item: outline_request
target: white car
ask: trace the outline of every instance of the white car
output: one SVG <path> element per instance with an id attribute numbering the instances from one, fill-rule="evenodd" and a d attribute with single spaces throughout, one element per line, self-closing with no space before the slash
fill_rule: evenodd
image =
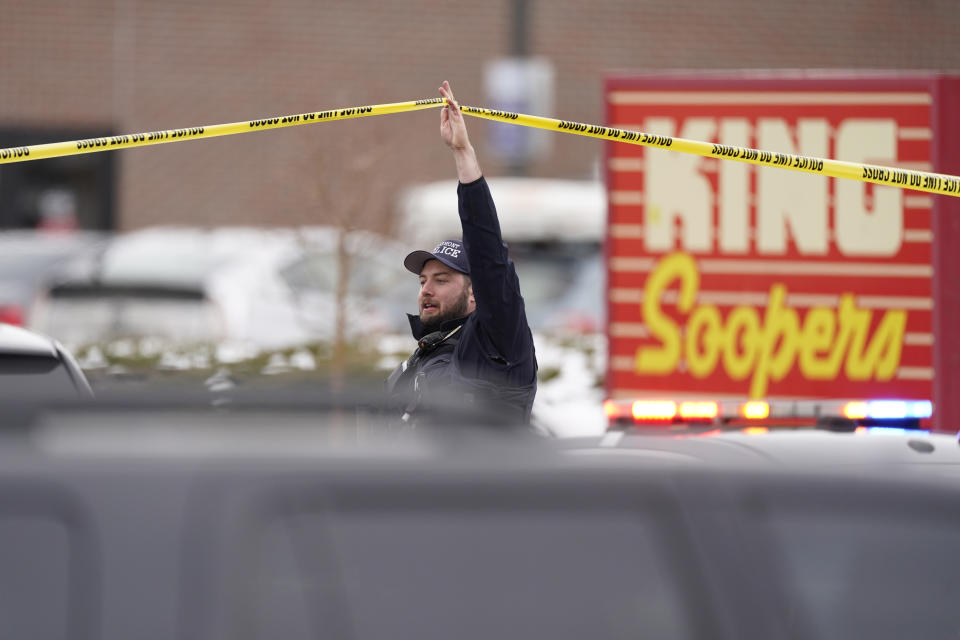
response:
<path id="1" fill-rule="evenodd" d="M 339 229 L 325 227 L 289 229 L 157 227 L 118 235 L 101 252 L 64 275 L 39 300 L 33 312 L 34 327 L 73 346 L 123 338 L 156 337 L 183 344 L 242 342 L 265 348 L 278 348 L 333 338 L 337 314 L 338 286 L 342 283 L 343 318 L 347 339 L 370 333 L 400 330 L 406 324 L 403 307 L 415 308 L 416 284 L 402 268 L 403 249 L 387 238 L 366 232 L 354 232 L 345 237 L 346 275 L 341 275 L 338 255 Z"/>
<path id="2" fill-rule="evenodd" d="M 9 230 L 0 232 L 0 322 L 24 327 L 30 323 L 29 313 L 37 292 L 43 289 L 52 275 L 75 259 L 96 250 L 104 240 L 103 233 L 88 231 L 58 231 Z"/>

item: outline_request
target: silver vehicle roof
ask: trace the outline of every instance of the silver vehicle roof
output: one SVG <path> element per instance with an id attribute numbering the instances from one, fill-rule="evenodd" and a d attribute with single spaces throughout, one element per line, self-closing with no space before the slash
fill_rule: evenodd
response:
<path id="1" fill-rule="evenodd" d="M 23 355 L 57 357 L 57 351 L 51 340 L 41 335 L 16 326 L 0 323 L 0 355 Z"/>

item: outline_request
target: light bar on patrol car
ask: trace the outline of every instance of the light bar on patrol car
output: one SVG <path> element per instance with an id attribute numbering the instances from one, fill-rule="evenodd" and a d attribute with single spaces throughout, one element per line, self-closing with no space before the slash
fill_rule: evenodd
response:
<path id="1" fill-rule="evenodd" d="M 855 426 L 866 424 L 919 426 L 919 421 L 932 418 L 933 406 L 929 400 L 803 400 L 789 401 L 727 400 L 722 401 L 700 400 L 677 401 L 665 399 L 607 400 L 603 405 L 610 429 L 638 425 L 713 425 L 717 426 L 751 424 L 758 425 L 802 426 L 806 425 Z"/>

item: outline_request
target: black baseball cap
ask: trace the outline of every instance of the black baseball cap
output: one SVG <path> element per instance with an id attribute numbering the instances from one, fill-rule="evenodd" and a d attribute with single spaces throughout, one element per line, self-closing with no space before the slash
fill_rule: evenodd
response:
<path id="1" fill-rule="evenodd" d="M 470 271 L 465 250 L 461 241 L 457 240 L 444 240 L 435 246 L 432 252 L 421 250 L 414 251 L 407 255 L 403 263 L 405 268 L 415 274 L 419 275 L 427 261 L 435 259 L 457 271 L 469 275 Z"/>

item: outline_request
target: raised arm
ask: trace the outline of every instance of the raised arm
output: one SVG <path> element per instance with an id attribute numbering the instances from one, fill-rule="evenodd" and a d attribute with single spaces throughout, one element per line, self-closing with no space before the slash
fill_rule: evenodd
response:
<path id="1" fill-rule="evenodd" d="M 481 332 L 506 363 L 512 366 L 524 363 L 532 357 L 532 339 L 526 318 L 524 305 L 514 264 L 509 257 L 506 245 L 503 241 L 493 199 L 481 172 L 475 151 L 469 140 L 462 113 L 455 101 L 448 82 L 444 81 L 439 93 L 449 102 L 441 111 L 441 137 L 454 154 L 459 182 L 458 191 L 459 211 L 463 233 L 463 241 L 470 267 L 473 293 L 477 303 L 476 312 Z"/>
<path id="2" fill-rule="evenodd" d="M 441 110 L 441 137 L 453 152 L 460 183 L 467 184 L 478 180 L 482 175 L 475 151 L 470 142 L 463 116 L 455 100 L 448 82 L 444 81 L 439 90 L 448 103 Z"/>

